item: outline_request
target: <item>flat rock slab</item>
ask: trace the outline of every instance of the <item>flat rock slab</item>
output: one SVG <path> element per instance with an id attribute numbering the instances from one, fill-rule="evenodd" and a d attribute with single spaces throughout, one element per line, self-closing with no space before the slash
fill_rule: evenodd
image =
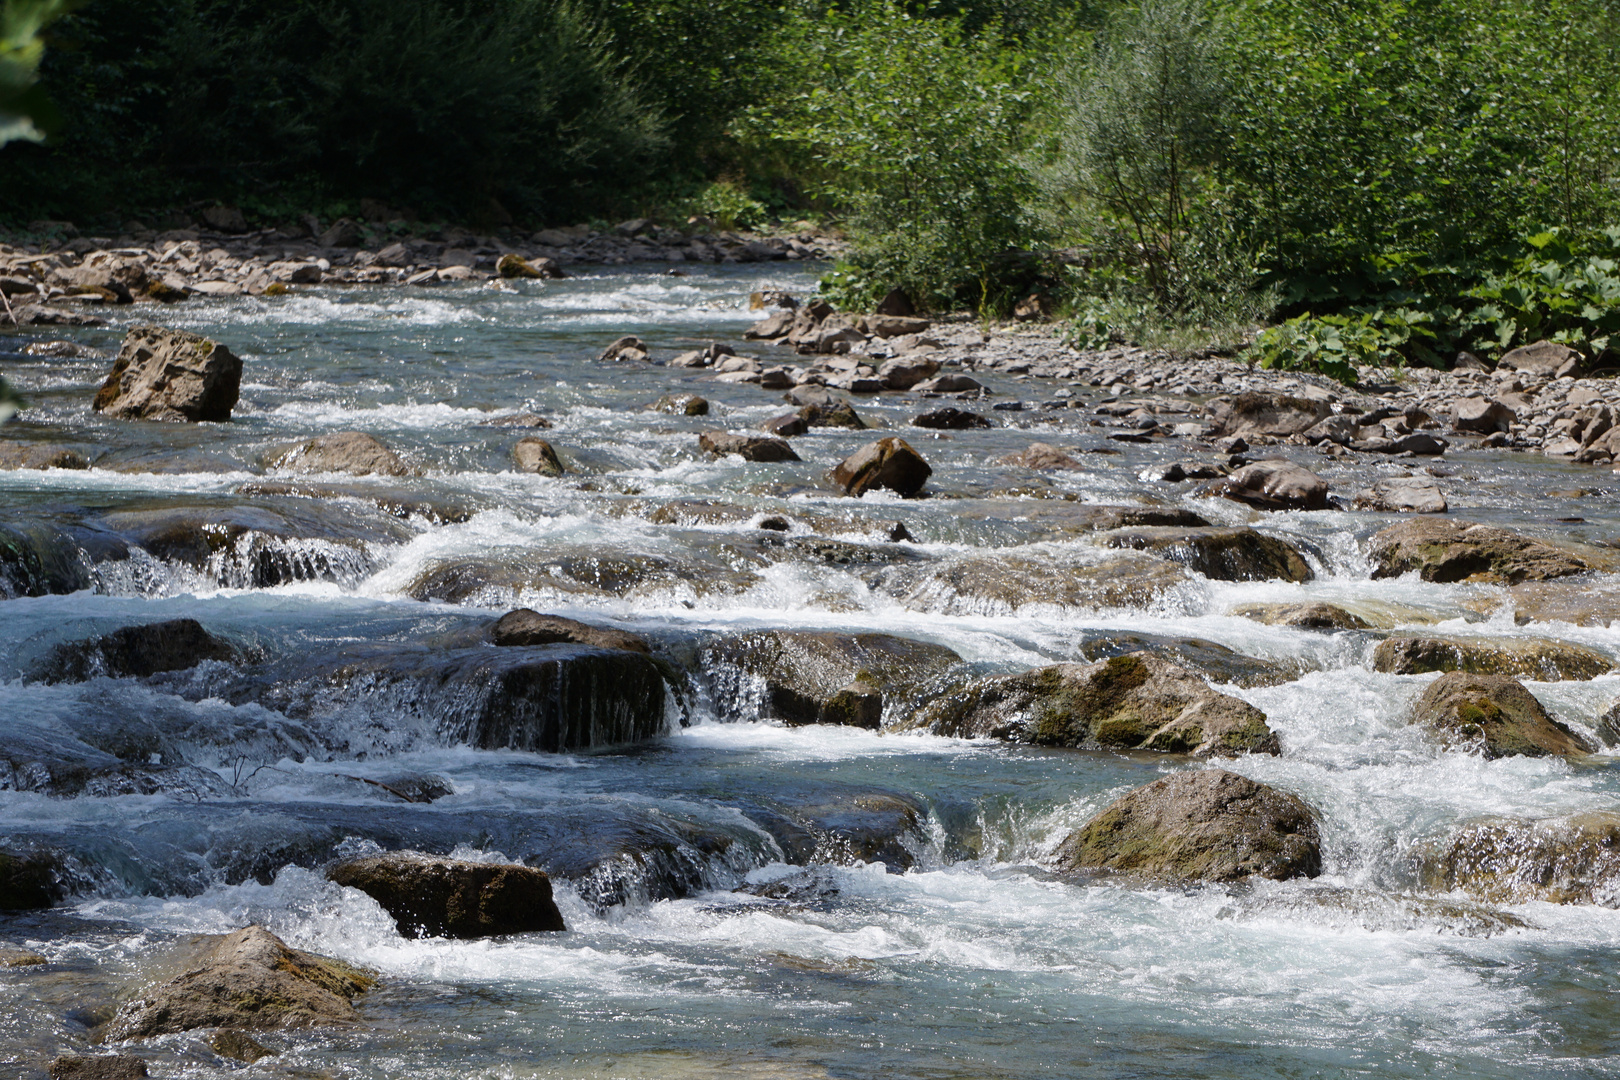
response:
<path id="1" fill-rule="evenodd" d="M 981 679 L 939 697 L 913 715 L 907 724 L 941 735 L 972 738 L 995 738 L 1032 745 L 1143 750 L 1210 756 L 1230 756 L 1254 752 L 1278 755 L 1280 746 L 1263 713 L 1248 703 L 1214 690 L 1196 673 L 1152 653 L 1139 652 L 1117 656 L 1092 665 L 1060 664 L 1019 674 Z"/>
<path id="2" fill-rule="evenodd" d="M 517 609 L 501 617 L 490 627 L 491 639 L 495 645 L 522 647 L 566 643 L 571 643 L 605 649 L 627 650 L 646 654 L 652 652 L 646 640 L 634 634 L 610 628 L 597 627 L 564 617 L 541 614 L 530 609 Z"/>
<path id="3" fill-rule="evenodd" d="M 239 649 L 210 633 L 194 619 L 177 619 L 120 629 L 101 636 L 57 647 L 44 664 L 45 680 L 53 682 L 81 681 L 100 675 L 115 677 L 146 677 L 157 673 L 191 668 L 205 661 L 237 662 L 244 658 Z"/>
<path id="4" fill-rule="evenodd" d="M 1372 536 L 1368 550 L 1375 578 L 1394 577 L 1414 571 L 1425 581 L 1446 583 L 1464 581 L 1505 584 L 1553 579 L 1580 573 L 1593 568 L 1587 560 L 1552 544 L 1504 529 L 1471 522 L 1420 517 L 1391 526 Z"/>
<path id="5" fill-rule="evenodd" d="M 1385 639 L 1374 651 L 1374 670 L 1398 674 L 1419 674 L 1436 671 L 1515 676 L 1540 681 L 1589 680 L 1609 672 L 1614 666 L 1608 658 L 1587 647 L 1545 639 L 1420 637 L 1407 635 Z"/>
<path id="6" fill-rule="evenodd" d="M 367 893 L 395 918 L 400 933 L 406 937 L 475 938 L 502 934 L 563 931 L 567 927 L 554 901 L 550 879 L 544 872 L 525 866 L 477 862 L 435 857 L 414 852 L 397 852 L 346 860 L 327 869 L 327 879 Z"/>
<path id="7" fill-rule="evenodd" d="M 1372 626 L 1367 620 L 1338 606 L 1321 602 L 1299 604 L 1257 604 L 1240 606 L 1227 614 L 1247 618 L 1268 625 L 1288 626 L 1303 629 L 1331 631 L 1368 629 Z"/>
<path id="8" fill-rule="evenodd" d="M 1310 809 L 1295 796 L 1221 769 L 1178 773 L 1127 793 L 1065 839 L 1055 852 L 1059 870 L 1104 869 L 1162 879 L 1227 882 L 1256 877 L 1278 880 L 1316 876 L 1321 872 L 1320 833 Z"/>
<path id="9" fill-rule="evenodd" d="M 227 935 L 203 955 L 198 966 L 122 1007 L 106 1030 L 108 1041 L 150 1037 L 200 1028 L 288 1029 L 347 1023 L 358 1019 L 351 999 L 375 985 L 373 977 L 338 960 L 292 949 L 263 927 L 250 926 Z"/>

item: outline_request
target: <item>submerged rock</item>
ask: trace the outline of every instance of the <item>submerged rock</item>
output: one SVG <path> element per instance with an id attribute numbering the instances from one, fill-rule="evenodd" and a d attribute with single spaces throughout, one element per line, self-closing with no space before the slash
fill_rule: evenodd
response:
<path id="1" fill-rule="evenodd" d="M 1068 837 L 1058 846 L 1055 859 L 1060 870 L 1103 869 L 1174 880 L 1229 882 L 1255 877 L 1277 880 L 1317 876 L 1321 871 L 1319 830 L 1309 808 L 1298 797 L 1221 769 L 1174 774 L 1125 794 Z"/>
<path id="2" fill-rule="evenodd" d="M 1354 499 L 1354 509 L 1392 513 L 1444 514 L 1450 506 L 1434 480 L 1413 477 L 1382 480 L 1359 492 Z"/>
<path id="3" fill-rule="evenodd" d="M 0 943 L 0 968 L 18 968 L 44 966 L 48 963 L 47 959 L 34 951 L 2 943 Z"/>
<path id="4" fill-rule="evenodd" d="M 270 1056 L 276 1056 L 276 1052 L 271 1050 L 246 1033 L 237 1029 L 223 1028 L 215 1032 L 208 1041 L 209 1047 L 222 1057 L 250 1064 Z"/>
<path id="5" fill-rule="evenodd" d="M 1559 578 L 1592 569 L 1590 563 L 1559 547 L 1503 529 L 1470 522 L 1423 517 L 1397 523 L 1373 535 L 1367 551 L 1374 565 L 1373 578 L 1395 577 L 1415 570 L 1423 580 L 1434 582 L 1475 581 L 1502 585 Z"/>
<path id="6" fill-rule="evenodd" d="M 887 705 L 917 695 L 925 685 L 962 661 L 959 655 L 947 647 L 883 634 L 774 630 L 722 638 L 703 646 L 698 657 L 719 708 L 738 719 L 776 719 L 790 725 L 831 724 L 877 729 L 880 725 Z"/>
<path id="7" fill-rule="evenodd" d="M 1079 461 L 1067 453 L 1047 443 L 1037 442 L 1031 444 L 1023 450 L 1000 458 L 996 463 L 1002 465 L 1019 467 L 1040 471 L 1054 471 L 1059 470 L 1080 471 L 1085 468 Z"/>
<path id="8" fill-rule="evenodd" d="M 885 567 L 870 577 L 871 587 L 892 596 L 910 609 L 948 614 L 987 615 L 1013 614 L 1024 608 L 1054 606 L 1085 609 L 1143 608 L 1189 582 L 1187 571 L 1176 563 L 1149 555 L 1128 553 L 1099 563 L 1074 563 L 1056 559 L 1009 555 L 972 556 L 922 563 Z"/>
<path id="9" fill-rule="evenodd" d="M 686 416 L 704 416 L 710 413 L 710 404 L 704 397 L 691 393 L 664 394 L 652 407 L 655 411 Z"/>
<path id="10" fill-rule="evenodd" d="M 230 662 L 242 660 L 242 655 L 238 649 L 210 633 L 194 619 L 177 619 L 120 629 L 105 635 L 57 647 L 44 665 L 45 680 L 53 682 L 81 681 L 100 675 L 115 677 L 146 677 L 157 673 L 190 668 L 209 660 Z"/>
<path id="11" fill-rule="evenodd" d="M 1364 619 L 1338 606 L 1320 602 L 1301 604 L 1268 604 L 1246 605 L 1234 609 L 1228 614 L 1252 619 L 1267 625 L 1277 625 L 1316 630 L 1349 630 L 1370 629 L 1370 624 Z"/>
<path id="12" fill-rule="evenodd" d="M 1430 729 L 1451 747 L 1481 751 L 1487 758 L 1586 754 L 1593 749 L 1586 741 L 1550 717 L 1540 703 L 1515 679 L 1508 676 L 1447 672 L 1429 686 L 1414 707 L 1410 722 Z"/>
<path id="13" fill-rule="evenodd" d="M 928 429 L 952 430 L 987 429 L 993 426 L 989 419 L 979 414 L 951 407 L 946 407 L 917 415 L 911 422 L 913 426 Z"/>
<path id="14" fill-rule="evenodd" d="M 399 932 L 406 937 L 475 938 L 502 934 L 565 931 L 564 920 L 554 901 L 550 879 L 544 872 L 526 866 L 476 862 L 434 857 L 414 852 L 396 852 L 345 860 L 328 869 L 325 876 L 335 883 L 367 893 L 395 918 Z"/>
<path id="15" fill-rule="evenodd" d="M 136 1080 L 149 1076 L 145 1059 L 131 1055 L 113 1054 L 88 1056 L 62 1055 L 50 1061 L 46 1071 L 51 1080 Z"/>
<path id="16" fill-rule="evenodd" d="M 80 451 L 66 446 L 44 443 L 21 443 L 0 441 L 0 470 L 32 469 L 41 470 L 54 468 L 78 470 L 89 469 L 90 461 Z"/>
<path id="17" fill-rule="evenodd" d="M 1376 671 L 1407 675 L 1438 671 L 1526 677 L 1537 681 L 1588 680 L 1607 673 L 1614 667 L 1609 659 L 1591 649 L 1565 642 L 1546 640 L 1416 637 L 1404 635 L 1387 639 L 1375 648 L 1373 664 Z"/>
<path id="18" fill-rule="evenodd" d="M 359 476 L 369 475 L 408 476 L 411 471 L 397 454 L 371 435 L 355 430 L 318 436 L 281 455 L 271 462 L 272 466 L 298 473 L 346 473 Z"/>
<path id="19" fill-rule="evenodd" d="M 491 638 L 497 646 L 531 646 L 570 643 L 598 648 L 650 653 L 651 649 L 645 639 L 624 631 L 593 626 L 560 616 L 541 614 L 530 609 L 517 609 L 502 616 L 491 626 Z"/>
<path id="20" fill-rule="evenodd" d="M 1211 688 L 1201 676 L 1159 656 L 1139 651 L 1089 665 L 1061 664 L 1012 675 L 979 679 L 962 689 L 940 697 L 914 714 L 909 723 L 940 735 L 974 738 L 990 737 L 1044 746 L 1138 749 L 1209 756 L 1233 756 L 1244 753 L 1280 754 L 1280 745 L 1260 709 Z"/>
<path id="21" fill-rule="evenodd" d="M 1594 904 L 1620 909 L 1620 813 L 1598 811 L 1539 821 L 1511 820 L 1479 822 L 1465 826 L 1446 842 L 1431 847 L 1420 856 L 1420 878 L 1426 887 L 1447 891 L 1459 890 L 1490 902 L 1542 901 L 1563 904 Z"/>
<path id="22" fill-rule="evenodd" d="M 351 999 L 375 985 L 374 978 L 340 961 L 292 949 L 262 926 L 250 926 L 227 935 L 203 955 L 198 966 L 121 1008 L 105 1034 L 109 1041 L 149 1037 L 207 1027 L 243 1028 L 252 1030 L 300 1028 L 352 1022 L 358 1018 Z"/>
<path id="23" fill-rule="evenodd" d="M 889 489 L 904 497 L 911 497 L 921 490 L 933 471 L 926 461 L 902 439 L 889 436 L 864 446 L 837 466 L 833 473 L 833 480 L 849 495 L 858 497 L 873 489 Z"/>
<path id="24" fill-rule="evenodd" d="M 95 397 L 92 408 L 113 418 L 170 421 L 228 421 L 239 397 L 242 361 L 222 344 L 185 331 L 173 331 L 154 326 L 139 326 L 129 330 L 114 365 Z"/>
<path id="25" fill-rule="evenodd" d="M 0 911 L 35 910 L 49 908 L 67 894 L 62 882 L 62 867 L 60 861 L 49 853 L 37 851 L 0 851 Z"/>
<path id="26" fill-rule="evenodd" d="M 1148 551 L 1185 566 L 1213 580 L 1236 581 L 1282 580 L 1305 583 L 1315 576 L 1302 554 L 1291 544 L 1248 528 L 1197 528 L 1145 527 L 1117 530 L 1102 534 L 1098 541 L 1105 547 Z"/>
<path id="27" fill-rule="evenodd" d="M 25 522 L 12 524 L 0 523 L 0 599 L 65 594 L 89 587 L 91 583 L 89 571 L 80 555 L 80 546 L 69 533 L 41 523 Z"/>
<path id="28" fill-rule="evenodd" d="M 1264 510 L 1321 510 L 1329 508 L 1328 484 L 1307 470 L 1281 458 L 1253 463 L 1243 467 L 1206 489 L 1207 494 L 1216 495 Z"/>
<path id="29" fill-rule="evenodd" d="M 768 795 L 739 801 L 742 813 L 773 837 L 788 864 L 809 866 L 880 863 L 891 872 L 903 872 L 916 864 L 916 852 L 924 848 L 923 826 L 928 816 L 927 807 L 913 796 L 877 788 L 822 782 L 800 784 L 787 781 Z"/>

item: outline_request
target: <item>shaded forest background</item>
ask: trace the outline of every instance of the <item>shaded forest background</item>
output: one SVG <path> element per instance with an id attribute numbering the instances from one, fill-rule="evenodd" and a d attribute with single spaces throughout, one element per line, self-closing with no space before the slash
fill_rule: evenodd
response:
<path id="1" fill-rule="evenodd" d="M 91 0 L 50 25 L 39 81 L 60 114 L 50 139 L 0 151 L 0 225 L 66 217 L 85 227 L 225 203 L 268 225 L 311 211 L 329 220 L 376 199 L 415 219 L 518 229 L 644 215 L 679 223 L 698 213 L 735 228 L 813 217 L 847 229 L 855 253 L 826 278 L 824 294 L 859 308 L 900 287 L 921 307 L 1002 313 L 1032 294 L 1065 319 L 1076 342 L 1252 342 L 1262 362 L 1344 373 L 1359 362 L 1449 364 L 1461 348 L 1490 353 L 1545 336 L 1612 360 L 1620 323 L 1620 9 L 1604 0 L 871 0 L 190 0 Z"/>

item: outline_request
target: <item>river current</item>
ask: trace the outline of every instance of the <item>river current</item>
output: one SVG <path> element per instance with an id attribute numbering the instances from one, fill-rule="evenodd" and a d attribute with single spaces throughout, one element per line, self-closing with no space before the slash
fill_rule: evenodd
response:
<path id="1" fill-rule="evenodd" d="M 1319 599 L 1385 615 L 1379 627 L 1564 639 L 1620 659 L 1620 629 L 1517 624 L 1500 588 L 1372 577 L 1361 545 L 1392 516 L 1338 511 L 1264 514 L 1139 476 L 1186 447 L 1106 441 L 1078 409 L 1041 410 L 1054 386 L 989 376 L 999 427 L 940 438 L 906 425 L 928 405 L 905 393 L 854 399 L 867 422 L 901 432 L 935 468 L 925 499 L 839 497 L 822 475 L 872 433 L 822 428 L 793 441 L 803 463 L 754 464 L 702 454 L 698 431 L 751 428 L 785 410 L 779 394 L 681 369 L 595 359 L 619 334 L 639 334 L 658 359 L 717 340 L 766 358 L 786 351 L 741 341 L 753 289 L 813 290 L 809 269 L 701 266 L 678 278 L 637 267 L 509 288 L 313 289 L 282 298 L 203 299 L 160 310 L 109 309 L 109 327 L 66 332 L 102 358 L 0 357 L 33 408 L 9 431 L 110 451 L 92 470 L 0 471 L 0 520 L 97 530 L 108 522 L 271 513 L 283 535 L 193 565 L 139 551 L 90 565 L 87 589 L 0 601 L 0 739 L 95 767 L 132 740 L 151 765 L 178 768 L 153 794 L 0 789 L 0 841 L 72 851 L 84 882 L 50 913 L 0 916 L 0 935 L 53 961 L 48 972 L 0 971 L 0 1063 L 25 1076 L 56 1052 L 80 1049 L 117 1003 L 162 976 L 165 952 L 189 936 L 262 923 L 292 944 L 376 969 L 383 987 L 360 1000 L 361 1026 L 266 1036 L 280 1052 L 246 1071 L 285 1076 L 882 1078 L 1620 1076 L 1620 911 L 1585 904 L 1488 906 L 1419 888 L 1414 853 L 1481 816 L 1545 817 L 1620 806 L 1614 759 L 1488 759 L 1439 747 L 1405 720 L 1432 675 L 1382 675 L 1369 662 L 1380 632 L 1298 630 L 1228 614 L 1246 604 Z M 47 684 L 29 676 L 54 646 L 129 625 L 188 616 L 271 660 L 464 632 L 517 605 L 638 632 L 674 656 L 703 635 L 762 628 L 877 631 L 949 646 L 982 673 L 1081 659 L 1089 643 L 1131 634 L 1207 640 L 1282 668 L 1290 677 L 1218 685 L 1264 710 L 1284 752 L 1221 764 L 1305 798 L 1322 822 L 1324 874 L 1311 881 L 1200 888 L 1061 878 L 1044 867 L 1061 837 L 1127 790 L 1200 763 L 1181 756 L 1031 749 L 921 735 L 747 721 L 699 691 L 659 739 L 619 753 L 546 754 L 445 745 L 419 715 L 362 687 L 318 725 L 192 679 Z M 1075 504 L 1186 506 L 1214 522 L 1249 523 L 1299 544 L 1316 574 L 1308 584 L 1190 580 L 1137 606 L 1094 606 L 1036 594 L 1019 605 L 875 589 L 859 560 L 1000 553 L 1058 566 L 1095 559 L 1090 539 L 1053 528 L 1046 507 Z M 607 832 L 658 827 L 674 867 L 646 879 L 555 881 L 569 932 L 475 941 L 406 940 L 377 904 L 320 876 L 331 855 L 402 847 L 539 863 Z M 231 424 L 166 425 L 105 421 L 87 409 L 125 329 L 147 319 L 217 337 L 245 359 L 241 403 Z M 1620 525 L 1609 473 L 1501 451 L 1447 454 L 1452 515 L 1596 543 Z M 741 806 L 861 789 L 898 792 L 927 808 L 904 871 L 836 856 L 795 866 Z M 341 429 L 375 434 L 422 471 L 415 479 L 287 478 L 261 465 L 273 449 Z M 1620 694 L 1620 675 L 1527 685 L 1558 718 L 1587 733 Z M 520 432 L 488 421 L 538 412 L 571 471 L 556 479 L 515 472 L 508 456 Z M 237 1074 L 193 1037 L 169 1035 L 143 1048 L 157 1077 Z M 443 599 L 419 599 L 423 576 L 460 559 L 522 569 Z M 1085 450 L 1086 470 L 1038 476 L 993 462 L 1038 440 Z M 356 778 L 432 777 L 452 792 L 428 804 L 407 803 Z M 710 399 L 712 415 L 688 418 L 645 409 L 681 389 Z M 761 514 L 791 519 L 782 547 L 756 553 Z M 320 497 L 272 486 L 325 480 Z"/>

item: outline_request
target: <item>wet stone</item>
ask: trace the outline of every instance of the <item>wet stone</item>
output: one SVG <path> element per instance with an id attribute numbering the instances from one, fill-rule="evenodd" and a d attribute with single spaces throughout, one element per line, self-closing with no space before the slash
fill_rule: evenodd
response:
<path id="1" fill-rule="evenodd" d="M 346 860 L 327 869 L 326 878 L 342 886 L 357 888 L 379 902 L 395 919 L 400 933 L 406 937 L 476 938 L 503 934 L 565 931 L 564 921 L 553 899 L 550 878 L 543 872 L 530 867 L 442 858 L 414 852 L 397 852 Z"/>
<path id="2" fill-rule="evenodd" d="M 1149 528 L 1118 530 L 1101 534 L 1097 541 L 1105 547 L 1147 551 L 1178 563 L 1213 580 L 1236 581 L 1284 580 L 1294 582 L 1306 582 L 1314 579 L 1314 573 L 1299 550 L 1287 542 L 1246 528 Z"/>
<path id="3" fill-rule="evenodd" d="M 145 677 L 162 672 L 186 669 L 206 661 L 239 662 L 244 658 L 240 650 L 209 632 L 193 619 L 179 619 L 119 629 L 105 635 L 58 647 L 44 664 L 44 678 L 51 682 L 80 681 L 100 675 L 115 677 Z"/>
<path id="4" fill-rule="evenodd" d="M 146 1062 L 143 1058 L 122 1054 L 100 1054 L 88 1056 L 63 1055 L 51 1060 L 46 1071 L 51 1080 L 136 1080 L 149 1076 Z"/>
<path id="5" fill-rule="evenodd" d="M 1592 568 L 1587 561 L 1555 545 L 1500 528 L 1470 522 L 1423 517 L 1401 522 L 1382 530 L 1370 540 L 1368 553 L 1374 565 L 1374 578 L 1395 577 L 1415 570 L 1424 581 L 1439 582 L 1473 581 L 1506 584 L 1553 579 L 1579 573 Z"/>
<path id="6" fill-rule="evenodd" d="M 1448 672 L 1430 684 L 1413 708 L 1410 722 L 1428 729 L 1450 748 L 1482 753 L 1487 759 L 1511 756 L 1579 756 L 1595 749 L 1564 725 L 1553 719 L 1539 701 L 1515 679 L 1509 676 Z"/>
<path id="7" fill-rule="evenodd" d="M 1519 903 L 1532 900 L 1561 904 L 1596 904 L 1611 908 L 1620 907 L 1620 814 L 1599 811 L 1546 820 L 1495 820 L 1467 824 L 1447 840 L 1430 846 L 1420 857 L 1420 880 L 1429 888 L 1444 891 L 1460 890 L 1487 901 Z"/>
<path id="8" fill-rule="evenodd" d="M 1374 652 L 1374 670 L 1406 675 L 1439 671 L 1523 677 L 1538 681 L 1589 680 L 1610 672 L 1612 661 L 1591 649 L 1565 642 L 1546 640 L 1420 637 L 1400 636 L 1381 641 Z"/>
<path id="9" fill-rule="evenodd" d="M 1371 624 L 1361 617 L 1335 605 L 1319 602 L 1301 604 L 1244 605 L 1233 610 L 1229 614 L 1252 619 L 1265 624 L 1285 626 L 1314 630 L 1354 630 L 1369 629 Z"/>

